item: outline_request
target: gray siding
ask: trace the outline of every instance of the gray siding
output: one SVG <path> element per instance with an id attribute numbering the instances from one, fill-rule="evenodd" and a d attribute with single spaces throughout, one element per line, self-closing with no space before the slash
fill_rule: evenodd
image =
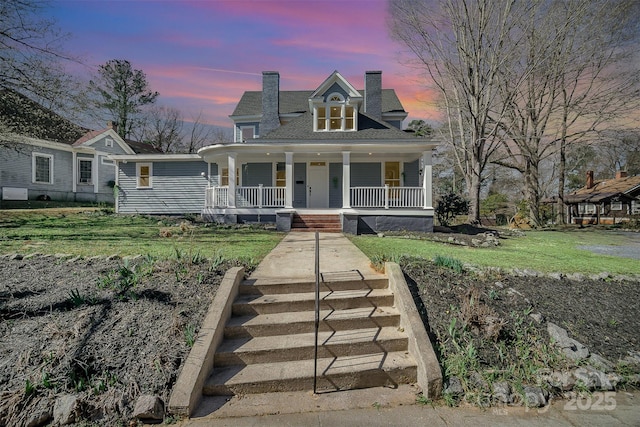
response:
<path id="1" fill-rule="evenodd" d="M 329 208 L 342 208 L 342 163 L 329 163 Z"/>
<path id="2" fill-rule="evenodd" d="M 351 173 L 350 179 L 351 183 L 351 187 L 382 186 L 382 180 L 381 163 L 351 163 L 350 169 Z"/>
<path id="3" fill-rule="evenodd" d="M 412 162 L 404 162 L 404 181 L 402 185 L 410 187 L 416 187 L 420 186 L 419 177 L 419 160 L 416 160 Z"/>
<path id="4" fill-rule="evenodd" d="M 273 176 L 273 163 L 247 163 L 242 166 L 242 186 L 257 186 L 261 184 L 264 186 L 272 186 L 274 181 Z"/>
<path id="5" fill-rule="evenodd" d="M 97 151 L 112 154 L 128 154 L 113 138 L 104 136 L 89 146 L 93 148 Z M 113 146 L 111 147 L 106 146 L 105 142 L 107 138 L 113 139 Z"/>
<path id="6" fill-rule="evenodd" d="M 294 183 L 293 208 L 306 208 L 307 203 L 306 178 L 306 163 L 294 163 Z"/>
<path id="7" fill-rule="evenodd" d="M 343 97 L 347 98 L 348 94 L 338 83 L 335 83 L 323 94 L 325 102 L 327 102 L 327 98 L 330 94 L 335 93 L 340 93 Z"/>
<path id="8" fill-rule="evenodd" d="M 201 176 L 202 172 L 207 172 L 207 164 L 203 161 L 198 160 L 194 161 L 174 161 L 154 162 L 152 168 L 152 189 L 137 189 L 136 162 L 120 163 L 118 172 L 119 188 L 118 213 L 171 214 L 200 213 L 204 205 L 205 190 L 207 185 L 207 179 Z M 212 168 L 212 174 L 217 173 L 217 168 Z"/>

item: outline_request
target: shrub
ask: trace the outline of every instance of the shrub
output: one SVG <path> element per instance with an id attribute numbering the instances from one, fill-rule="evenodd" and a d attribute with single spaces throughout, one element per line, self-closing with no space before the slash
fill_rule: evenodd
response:
<path id="1" fill-rule="evenodd" d="M 452 219 L 459 215 L 467 214 L 469 209 L 469 202 L 458 194 L 454 193 L 447 193 L 442 196 L 438 202 L 435 211 L 436 216 L 441 226 L 449 226 L 451 219 Z"/>

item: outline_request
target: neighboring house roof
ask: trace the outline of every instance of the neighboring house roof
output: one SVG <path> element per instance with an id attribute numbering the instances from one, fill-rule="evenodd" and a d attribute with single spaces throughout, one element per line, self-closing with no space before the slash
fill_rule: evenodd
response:
<path id="1" fill-rule="evenodd" d="M 640 193 L 640 175 L 636 175 L 638 176 L 614 178 L 607 180 L 594 181 L 594 184 L 591 188 L 583 187 L 565 196 L 565 203 L 599 202 L 617 197 L 628 198 L 632 198 L 638 194 L 635 193 Z"/>
<path id="2" fill-rule="evenodd" d="M 61 143 L 70 145 L 84 134 L 87 130 L 75 124 L 17 92 L 5 89 L 0 91 L 0 125 L 3 131 L 31 138 Z"/>
<path id="3" fill-rule="evenodd" d="M 162 152 L 150 144 L 129 140 L 122 139 L 117 133 L 112 126 L 106 128 L 101 130 L 92 130 L 87 132 L 81 137 L 73 143 L 73 147 L 84 146 L 82 145 L 89 146 L 95 142 L 105 137 L 113 138 L 128 154 L 158 154 Z"/>
<path id="4" fill-rule="evenodd" d="M 309 112 L 309 99 L 314 92 L 314 90 L 306 91 L 280 91 L 279 102 L 279 113 L 282 115 Z M 258 116 L 262 114 L 262 91 L 248 91 L 243 94 L 233 113 L 230 117 L 243 116 Z M 399 112 L 404 112 L 402 105 L 393 89 L 382 89 L 382 113 Z M 358 90 L 365 98 L 366 90 Z"/>

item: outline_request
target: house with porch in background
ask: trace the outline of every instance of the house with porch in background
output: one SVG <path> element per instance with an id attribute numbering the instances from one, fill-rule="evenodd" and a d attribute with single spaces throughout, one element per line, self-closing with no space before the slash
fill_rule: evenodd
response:
<path id="1" fill-rule="evenodd" d="M 432 138 L 419 137 L 400 128 L 407 114 L 393 89 L 383 89 L 381 71 L 367 71 L 364 77 L 364 89 L 358 90 L 336 70 L 315 88 L 304 91 L 281 91 L 279 72 L 268 71 L 262 73 L 262 91 L 245 91 L 230 117 L 234 127 L 233 142 L 207 146 L 199 150 L 197 155 L 112 155 L 118 169 L 116 186 L 120 189 L 116 204 L 118 212 L 164 213 L 183 213 L 186 205 L 192 210 L 198 205 L 204 219 L 221 223 L 275 223 L 281 231 L 309 228 L 348 232 L 353 234 L 400 230 L 430 232 L 433 228 L 432 183 L 432 151 L 437 143 Z"/>
<path id="2" fill-rule="evenodd" d="M 630 176 L 624 171 L 618 171 L 614 179 L 595 180 L 593 171 L 587 171 L 585 186 L 565 196 L 565 202 L 568 211 L 569 223 L 584 225 L 589 224 L 615 224 L 628 221 L 633 218 L 640 218 L 640 175 Z"/>

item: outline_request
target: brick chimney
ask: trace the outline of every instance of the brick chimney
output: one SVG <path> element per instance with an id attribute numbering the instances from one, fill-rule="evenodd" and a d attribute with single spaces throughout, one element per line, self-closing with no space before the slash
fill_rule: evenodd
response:
<path id="1" fill-rule="evenodd" d="M 107 124 L 107 129 L 113 129 L 117 134 L 117 123 L 116 123 L 113 121 L 108 121 Z"/>
<path id="2" fill-rule="evenodd" d="M 279 73 L 275 71 L 263 71 L 262 106 L 262 118 L 260 122 L 259 134 L 261 138 L 280 126 L 279 109 Z"/>
<path id="3" fill-rule="evenodd" d="M 365 71 L 365 91 L 364 110 L 369 116 L 378 120 L 382 120 L 382 90 L 381 77 L 382 71 Z"/>
<path id="4" fill-rule="evenodd" d="M 586 176 L 586 188 L 589 189 L 593 188 L 594 184 L 594 172 L 592 171 L 587 171 Z"/>
<path id="5" fill-rule="evenodd" d="M 627 171 L 617 170 L 616 173 L 615 180 L 625 178 L 628 176 Z"/>

